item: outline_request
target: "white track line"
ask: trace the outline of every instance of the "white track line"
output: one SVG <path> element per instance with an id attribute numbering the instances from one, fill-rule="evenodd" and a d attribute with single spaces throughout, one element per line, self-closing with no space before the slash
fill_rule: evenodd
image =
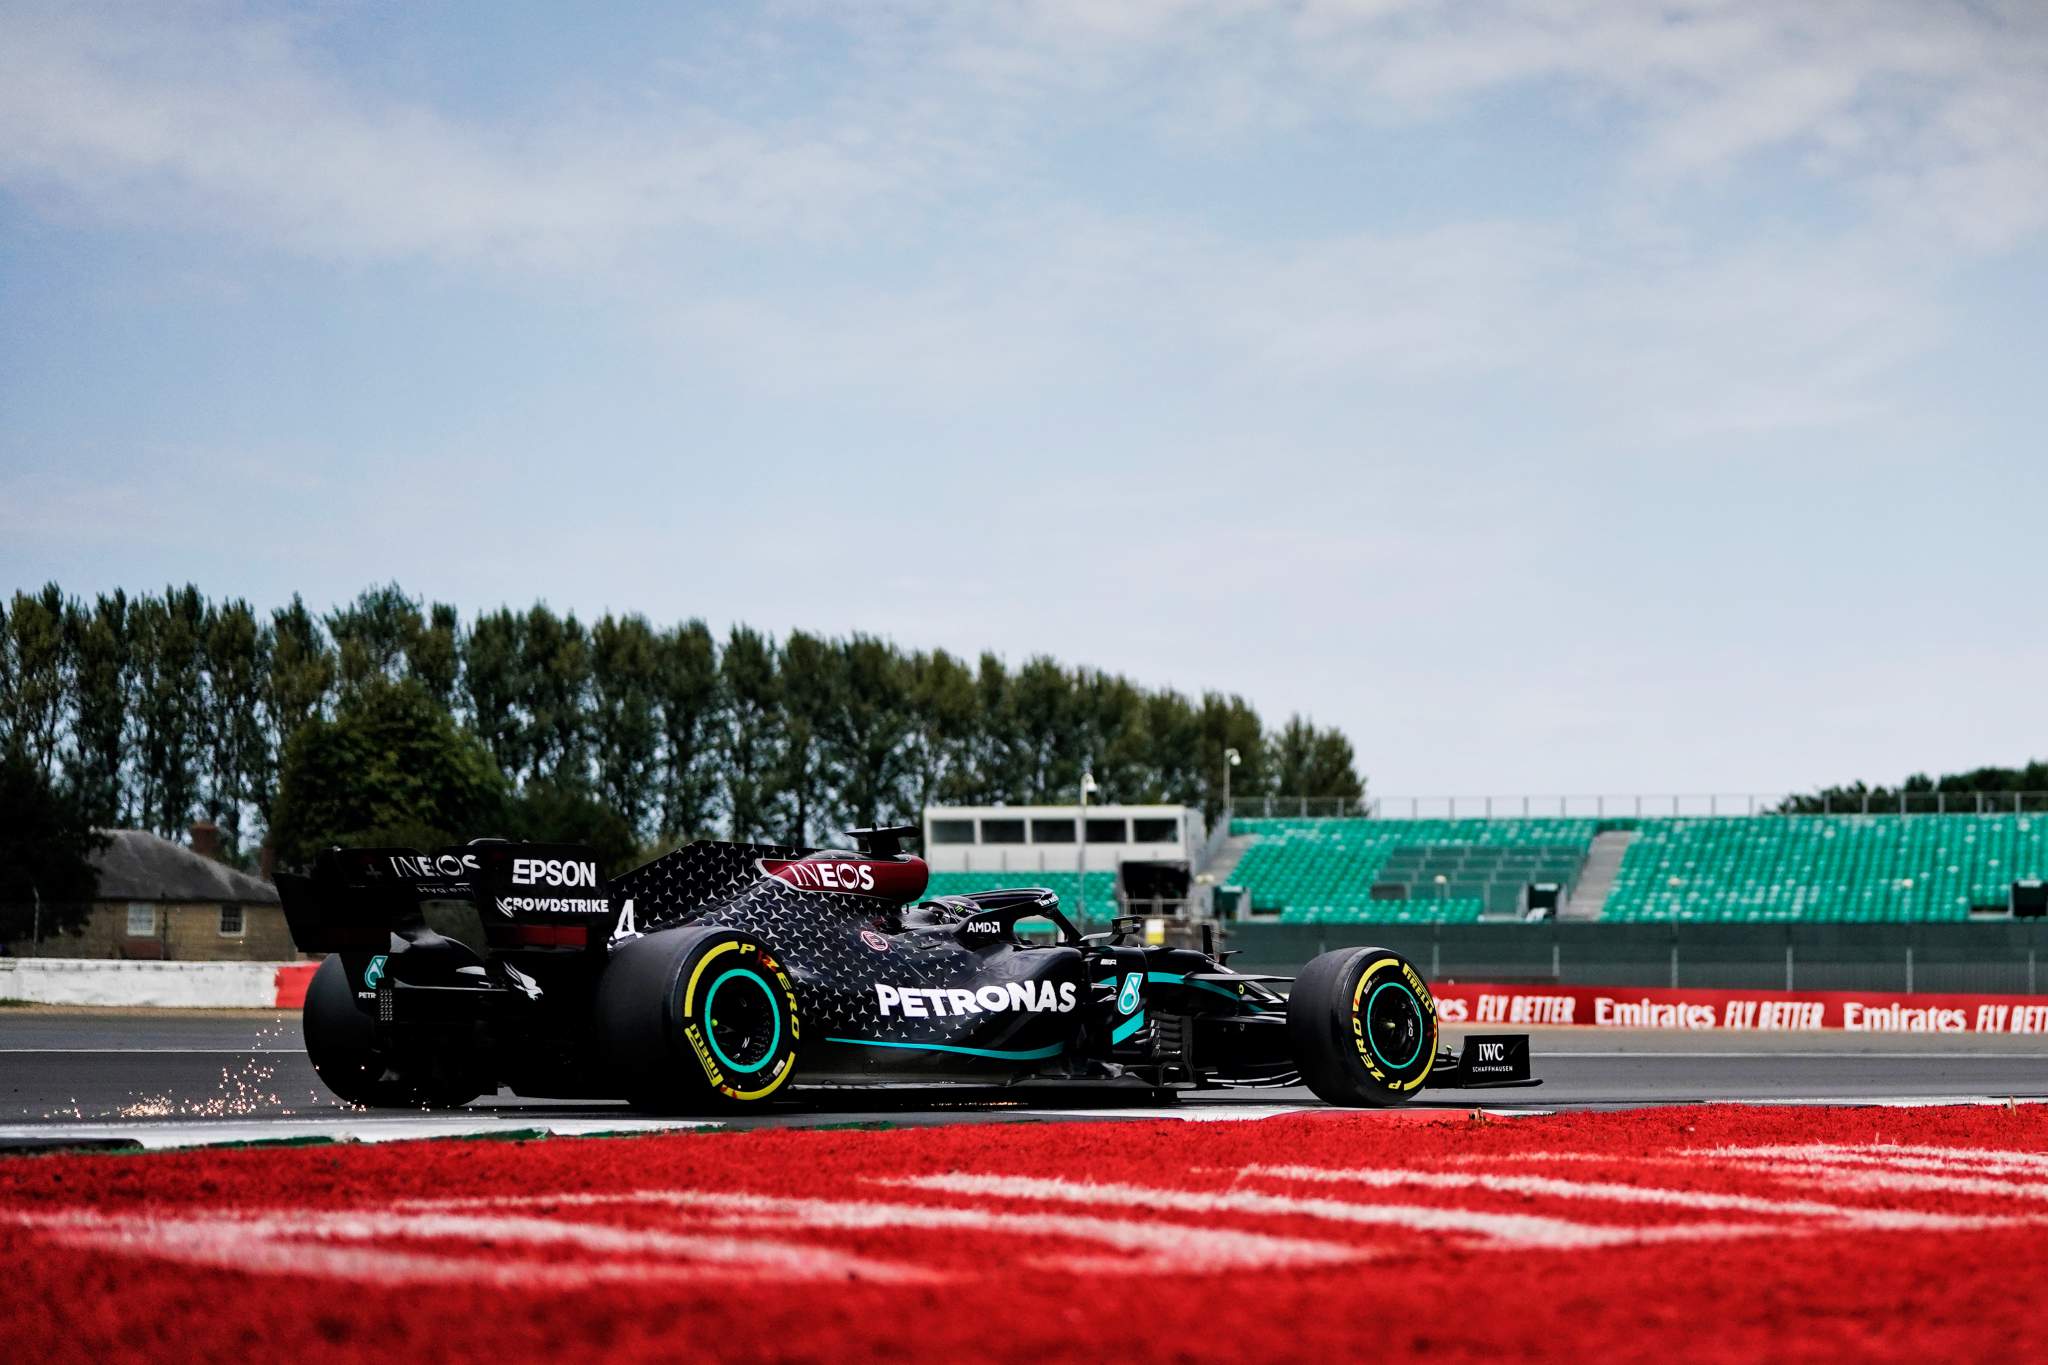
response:
<path id="1" fill-rule="evenodd" d="M 1541 1249 L 1581 1249 L 1671 1241 L 1708 1240 L 1782 1232 L 1766 1224 L 1711 1224 L 1650 1228 L 1589 1224 L 1540 1215 L 1475 1211 L 1429 1206 L 1372 1204 L 1235 1191 L 1199 1191 L 1042 1178 L 954 1173 L 919 1177 L 883 1178 L 878 1183 L 918 1189 L 980 1196 L 1094 1204 L 1118 1204 L 1204 1214 L 1231 1213 L 1304 1216 L 1343 1223 L 1467 1235 L 1499 1247 Z"/>
<path id="2" fill-rule="evenodd" d="M 1750 1158 L 1733 1161 L 1734 1169 L 1751 1169 L 1765 1173 L 1823 1180 L 1837 1188 L 1891 1192 L 1931 1192 L 1992 1196 L 2011 1199 L 2048 1200 L 2048 1185 L 2019 1183 L 1986 1176 L 1945 1175 L 1848 1165 L 1835 1162 L 1774 1160 Z"/>
<path id="3" fill-rule="evenodd" d="M 1502 1193 L 1650 1205 L 1708 1211 L 1721 1211 L 1821 1219 L 1840 1224 L 1881 1229 L 1958 1230 L 2009 1224 L 2014 1219 L 1869 1208 L 1801 1199 L 1782 1199 L 1604 1182 L 1582 1182 L 1553 1177 L 1386 1169 L 1336 1169 L 1315 1167 L 1254 1165 L 1243 1168 L 1243 1174 L 1270 1179 L 1328 1183 L 1353 1183 L 1375 1188 L 1397 1188 L 1404 1185 L 1451 1189 L 1481 1189 Z"/>
<path id="4" fill-rule="evenodd" d="M 1128 1269 L 1219 1271 L 1264 1267 L 1329 1264 L 1367 1259 L 1371 1253 L 1364 1249 L 1320 1240 L 1212 1227 L 1195 1227 L 1149 1219 L 1111 1219 L 1085 1215 L 1047 1214 L 874 1201 L 841 1201 L 732 1192 L 653 1190 L 621 1193 L 491 1197 L 472 1199 L 407 1201 L 394 1206 L 401 1210 L 619 1205 L 666 1206 L 699 1212 L 717 1224 L 843 1230 L 894 1228 L 965 1230 L 1094 1241 L 1139 1258 L 1102 1263 Z"/>
<path id="5" fill-rule="evenodd" d="M 595 1252 L 619 1258 L 670 1257 L 696 1262 L 697 1274 L 709 1267 L 807 1279 L 856 1278 L 888 1283 L 929 1282 L 935 1277 L 923 1268 L 818 1247 L 751 1236 L 685 1233 L 526 1217 L 427 1213 L 322 1213 L 309 1211 L 285 1216 L 219 1214 L 203 1217 L 107 1216 L 83 1212 L 48 1215 L 15 1215 L 7 1219 L 72 1241 L 117 1250 L 237 1266 L 245 1256 L 260 1269 L 292 1269 L 308 1250 L 319 1262 L 319 1243 L 365 1243 L 385 1240 L 462 1238 L 493 1244 Z M 534 1268 L 529 1264 L 520 1273 L 529 1278 Z"/>
<path id="6" fill-rule="evenodd" d="M 1828 1185 L 1839 1189 L 1891 1193 L 1941 1193 L 2027 1200 L 2048 1200 L 2048 1183 L 2024 1183 L 2041 1180 L 2048 1172 L 2034 1166 L 1990 1163 L 1977 1167 L 1978 1175 L 1945 1174 L 1968 1164 L 1938 1165 L 1934 1172 L 1923 1168 L 1927 1158 L 1903 1157 L 1890 1162 L 1875 1154 L 1883 1149 L 1874 1147 L 1866 1160 L 1847 1153 L 1830 1157 L 1765 1155 L 1771 1152 L 1808 1153 L 1811 1149 L 1797 1146 L 1743 1149 L 1702 1148 L 1668 1156 L 1622 1156 L 1577 1152 L 1532 1152 L 1453 1157 L 1458 1162 L 1619 1162 L 1635 1166 L 1656 1165 L 1697 1169 L 1703 1163 L 1718 1163 L 1722 1169 Z M 1902 1168 L 1909 1161 L 1921 1169 Z M 2041 1221 L 2030 1215 L 2018 1221 Z M 2032 1156 L 2027 1153 L 2006 1153 L 2010 1156 Z"/>
<path id="7" fill-rule="evenodd" d="M 2048 1174 L 2048 1154 L 2013 1150 L 1955 1148 L 1923 1145 L 1874 1144 L 1794 1144 L 1692 1149 L 1694 1153 L 1724 1157 L 1830 1161 L 1848 1164 L 1874 1164 L 1913 1169 L 1944 1169 L 1961 1167 L 1982 1173 L 1991 1170 Z"/>

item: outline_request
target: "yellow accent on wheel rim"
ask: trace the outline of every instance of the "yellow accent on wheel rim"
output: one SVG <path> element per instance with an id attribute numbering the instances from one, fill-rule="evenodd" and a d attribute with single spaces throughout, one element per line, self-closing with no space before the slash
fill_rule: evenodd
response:
<path id="1" fill-rule="evenodd" d="M 1390 1089 L 1405 1092 L 1418 1089 L 1431 1073 L 1436 1059 L 1436 1048 L 1424 1047 L 1425 1062 L 1422 1069 L 1413 1080 L 1402 1083 L 1390 1082 L 1376 1065 L 1362 1037 L 1362 1025 L 1359 1012 L 1367 984 L 1384 969 L 1401 966 L 1409 984 L 1413 987 L 1419 1004 L 1430 1018 L 1434 1018 L 1433 999 L 1416 973 L 1392 956 L 1376 960 L 1360 975 L 1351 1006 L 1354 1043 L 1374 1078 L 1388 1085 Z"/>
<path id="2" fill-rule="evenodd" d="M 694 1000 L 699 981 L 710 963 L 725 952 L 752 948 L 754 945 L 735 940 L 729 940 L 713 947 L 700 958 L 686 987 L 684 1010 L 686 1019 L 694 1016 Z M 793 1072 L 795 1056 L 792 1048 L 774 1078 L 764 1086 L 754 1091 L 744 1091 L 729 1087 L 719 1087 L 722 1092 L 735 1099 L 743 1101 L 753 1101 L 767 1096 L 781 1086 Z M 791 1036 L 795 1037 L 795 1017 L 793 1009 L 790 1014 Z"/>

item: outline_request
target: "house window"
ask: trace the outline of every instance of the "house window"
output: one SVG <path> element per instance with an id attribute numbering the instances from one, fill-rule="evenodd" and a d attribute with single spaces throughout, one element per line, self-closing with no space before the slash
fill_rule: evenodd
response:
<path id="1" fill-rule="evenodd" d="M 936 819 L 931 822 L 932 840 L 935 844 L 970 844 L 975 842 L 975 828 L 972 819 Z"/>
<path id="2" fill-rule="evenodd" d="M 1134 819 L 1134 843 L 1177 843 L 1179 839 L 1179 822 L 1174 817 Z"/>
<path id="3" fill-rule="evenodd" d="M 157 932 L 156 907 L 147 903 L 131 903 L 127 910 L 127 937 L 154 937 Z"/>
<path id="4" fill-rule="evenodd" d="M 220 910 L 218 934 L 223 937 L 241 937 L 244 932 L 244 914 L 243 907 L 239 905 L 221 905 Z"/>
<path id="5" fill-rule="evenodd" d="M 1086 823 L 1086 837 L 1088 843 L 1110 843 L 1114 844 L 1127 842 L 1127 828 L 1126 821 L 1120 818 L 1089 818 Z"/>
<path id="6" fill-rule="evenodd" d="M 981 823 L 982 843 L 987 844 L 1023 844 L 1025 840 L 1025 820 L 1021 819 L 984 819 Z"/>
<path id="7" fill-rule="evenodd" d="M 1076 835 L 1076 823 L 1072 817 L 1060 819 L 1035 819 L 1031 820 L 1032 832 L 1032 842 L 1037 844 L 1074 843 Z"/>

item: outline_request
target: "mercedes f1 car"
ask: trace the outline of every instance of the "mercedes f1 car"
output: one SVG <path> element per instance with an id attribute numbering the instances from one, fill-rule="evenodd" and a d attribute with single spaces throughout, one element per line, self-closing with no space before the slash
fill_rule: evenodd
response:
<path id="1" fill-rule="evenodd" d="M 588 848 L 482 840 L 435 852 L 395 848 L 327 849 L 307 874 L 278 876 L 284 912 L 299 949 L 326 954 L 304 1001 L 305 1047 L 323 1083 L 344 1100 L 371 1106 L 456 1106 L 504 1087 L 521 1096 L 622 1099 L 661 1113 L 747 1108 L 815 1086 L 1054 1083 L 1153 1093 L 1219 1086 L 1307 1086 L 1331 1104 L 1387 1107 L 1430 1087 L 1530 1084 L 1527 1035 L 1468 1036 L 1462 1054 L 1440 1049 L 1435 1005 L 1422 975 L 1396 952 L 1363 946 L 1321 954 L 1295 979 L 1233 971 L 1206 930 L 1203 949 L 1143 945 L 1130 918 L 1083 936 L 1043 887 L 926 898 L 927 865 L 900 849 L 915 827 L 851 830 L 856 852 L 697 841 L 608 881 Z M 427 907 L 453 901 L 474 906 L 484 951 L 428 927 Z M 1049 941 L 1020 931 L 1019 922 L 1042 918 L 1057 932 Z"/>

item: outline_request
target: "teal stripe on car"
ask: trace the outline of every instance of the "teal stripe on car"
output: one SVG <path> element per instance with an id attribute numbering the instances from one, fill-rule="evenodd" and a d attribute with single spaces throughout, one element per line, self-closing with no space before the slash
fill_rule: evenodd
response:
<path id="1" fill-rule="evenodd" d="M 1265 1008 L 1246 999 L 1236 991 L 1207 981 L 1188 981 L 1183 974 L 1160 972 L 1147 972 L 1147 981 L 1153 984 L 1177 985 L 1210 991 L 1240 1004 L 1255 1013 L 1265 1013 Z M 1098 979 L 1095 984 L 1105 986 L 1116 985 L 1116 978 Z"/>
<path id="2" fill-rule="evenodd" d="M 1112 1045 L 1121 1043 L 1142 1028 L 1145 1022 L 1145 1014 L 1141 1011 L 1119 1027 L 1112 1033 Z"/>

